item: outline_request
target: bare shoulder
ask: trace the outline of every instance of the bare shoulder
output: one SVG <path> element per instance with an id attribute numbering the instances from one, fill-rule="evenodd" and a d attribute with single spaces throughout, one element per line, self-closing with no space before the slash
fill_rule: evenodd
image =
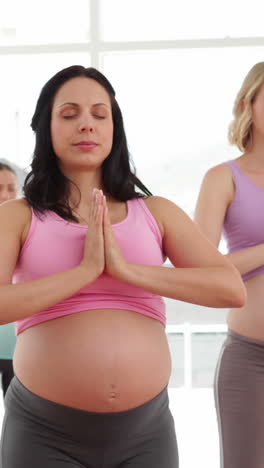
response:
<path id="1" fill-rule="evenodd" d="M 177 210 L 181 211 L 180 207 L 170 200 L 164 197 L 158 196 L 151 196 L 144 198 L 144 200 L 146 204 L 149 209 L 157 212 L 162 212 L 165 208 L 165 210 L 170 209 Z"/>
<path id="2" fill-rule="evenodd" d="M 3 225 L 9 226 L 16 229 L 21 228 L 22 230 L 30 223 L 31 219 L 31 209 L 25 199 L 19 199 L 15 200 L 11 200 L 5 202 L 0 205 L 0 224 Z"/>
<path id="3" fill-rule="evenodd" d="M 10 200 L 5 202 L 0 205 L 1 215 L 7 213 L 17 214 L 19 216 L 30 216 L 31 214 L 31 209 L 27 202 L 24 198 L 20 198 L 22 199 Z"/>
<path id="4" fill-rule="evenodd" d="M 212 167 L 206 172 L 202 182 L 202 190 L 204 190 L 206 194 L 214 197 L 219 196 L 229 204 L 233 199 L 235 190 L 232 173 L 230 167 L 226 163 L 222 163 Z"/>
<path id="5" fill-rule="evenodd" d="M 204 179 L 208 181 L 209 182 L 220 184 L 226 183 L 228 184 L 232 183 L 232 173 L 229 166 L 225 163 L 222 163 L 217 165 L 210 168 L 205 174 Z"/>
<path id="6" fill-rule="evenodd" d="M 183 216 L 187 216 L 179 206 L 170 200 L 166 198 L 159 196 L 152 196 L 144 198 L 145 203 L 153 216 L 154 216 L 160 228 L 162 235 L 164 235 L 164 223 L 168 218 L 173 217 L 174 220 L 178 220 Z"/>
<path id="7" fill-rule="evenodd" d="M 0 255 L 1 259 L 0 272 L 0 284 L 8 284 L 11 282 L 12 276 L 19 254 L 21 248 L 27 232 L 31 223 L 31 210 L 25 200 L 19 199 L 5 202 L 0 205 Z"/>

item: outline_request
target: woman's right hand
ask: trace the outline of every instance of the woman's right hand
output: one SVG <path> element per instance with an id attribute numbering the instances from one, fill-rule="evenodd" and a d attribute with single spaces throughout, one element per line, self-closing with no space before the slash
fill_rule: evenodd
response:
<path id="1" fill-rule="evenodd" d="M 104 271 L 105 265 L 104 243 L 103 228 L 103 214 L 104 212 L 103 195 L 102 191 L 95 189 L 93 191 L 92 201 L 88 218 L 88 228 L 85 243 L 83 257 L 81 265 L 87 268 L 94 273 L 94 280 Z"/>

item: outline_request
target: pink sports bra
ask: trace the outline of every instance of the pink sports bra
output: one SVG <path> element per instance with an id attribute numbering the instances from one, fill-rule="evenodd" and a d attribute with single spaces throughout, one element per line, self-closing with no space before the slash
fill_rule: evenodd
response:
<path id="1" fill-rule="evenodd" d="M 45 277 L 72 268 L 81 262 L 85 238 L 88 227 L 84 225 L 76 224 L 65 220 L 52 211 L 46 211 L 44 215 L 37 216 L 32 209 L 32 219 L 30 229 L 26 240 L 22 248 L 13 276 L 13 283 L 22 283 Z M 49 320 L 86 310 L 105 309 L 121 309 L 133 311 L 142 314 L 159 321 L 165 326 L 166 321 L 165 312 L 165 304 L 162 297 L 113 278 L 104 273 L 92 283 L 83 288 L 72 296 L 48 308 L 16 322 L 16 331 L 17 335 L 28 328 Z M 163 257 L 162 240 L 159 228 L 155 219 L 147 207 L 143 199 L 136 198 L 127 201 L 127 217 L 122 221 L 112 226 L 124 257 L 131 263 L 150 265 L 160 265 L 164 263 Z"/>

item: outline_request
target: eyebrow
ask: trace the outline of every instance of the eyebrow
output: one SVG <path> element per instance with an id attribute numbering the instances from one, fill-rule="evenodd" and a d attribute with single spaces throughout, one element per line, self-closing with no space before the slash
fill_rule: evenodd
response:
<path id="1" fill-rule="evenodd" d="M 72 102 L 66 102 L 62 104 L 58 107 L 62 107 L 68 105 L 78 107 L 79 105 L 79 104 Z M 110 107 L 105 103 L 98 102 L 100 103 L 96 103 L 92 105 L 92 107 L 96 107 L 101 106 Z"/>

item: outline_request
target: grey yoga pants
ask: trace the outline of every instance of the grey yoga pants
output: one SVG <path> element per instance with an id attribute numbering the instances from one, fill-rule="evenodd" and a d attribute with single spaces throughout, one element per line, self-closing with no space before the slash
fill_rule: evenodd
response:
<path id="1" fill-rule="evenodd" d="M 218 419 L 220 446 L 221 468 L 264 468 L 264 342 L 245 337 L 229 331 L 226 341 L 223 345 L 216 371 L 215 380 L 215 400 Z"/>
<path id="2" fill-rule="evenodd" d="M 173 419 L 168 406 L 168 397 L 167 388 L 154 398 L 146 403 L 133 409 L 116 413 L 100 413 L 84 411 L 61 405 L 37 396 L 24 387 L 18 379 L 14 377 L 7 392 L 5 402 L 6 408 L 2 431 L 1 450 L 1 468 L 152 468 L 178 468 L 178 453 Z"/>

